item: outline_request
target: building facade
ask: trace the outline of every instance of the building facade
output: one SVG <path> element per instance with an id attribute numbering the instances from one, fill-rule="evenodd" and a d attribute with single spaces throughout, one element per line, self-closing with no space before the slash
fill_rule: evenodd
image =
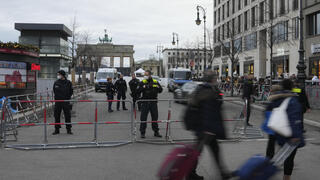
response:
<path id="1" fill-rule="evenodd" d="M 307 61 L 306 65 L 309 67 L 307 72 L 309 76 L 309 78 L 313 75 L 317 75 L 320 79 L 320 0 L 305 0 L 304 2 L 304 6 L 305 6 L 303 10 L 304 14 L 305 26 L 304 25 L 305 39 L 306 61 Z"/>
<path id="2" fill-rule="evenodd" d="M 28 23 L 15 23 L 15 29 L 21 32 L 19 39 L 19 43 L 34 46 L 40 48 L 40 62 L 41 70 L 38 74 L 39 78 L 46 79 L 56 79 L 58 70 L 63 69 L 68 73 L 68 69 L 71 58 L 69 55 L 69 48 L 68 37 L 72 37 L 72 31 L 68 29 L 65 25 L 61 24 L 50 24 Z"/>
<path id="3" fill-rule="evenodd" d="M 260 78 L 264 78 L 271 75 L 275 78 L 284 75 L 298 74 L 296 68 L 299 58 L 298 48 L 299 50 L 299 0 L 216 0 L 214 4 L 214 57 L 213 68 L 219 69 L 220 75 L 231 75 L 231 73 L 241 75 L 248 74 L 252 74 L 256 77 Z M 231 62 L 229 54 L 232 50 L 235 57 L 233 69 L 231 71 Z"/>
<path id="4" fill-rule="evenodd" d="M 180 67 L 187 68 L 191 70 L 193 75 L 193 78 L 200 78 L 203 76 L 204 68 L 204 53 L 203 49 L 167 49 L 167 48 L 163 50 L 163 68 L 164 76 L 168 78 L 168 70 L 172 68 L 176 68 Z M 207 62 L 208 68 L 212 68 L 212 57 L 211 52 L 207 52 Z"/>
<path id="5" fill-rule="evenodd" d="M 104 38 L 100 39 L 100 43 L 96 44 L 77 44 L 77 54 L 78 58 L 77 67 L 77 71 L 79 72 L 83 70 L 88 72 L 93 71 L 97 71 L 98 68 L 106 67 L 115 68 L 125 76 L 129 76 L 131 72 L 135 71 L 134 66 L 134 45 L 116 45 L 112 43 L 112 39 L 109 39 L 106 33 Z"/>
<path id="6" fill-rule="evenodd" d="M 140 67 L 141 68 L 144 70 L 149 70 L 153 73 L 151 74 L 157 76 L 161 77 L 162 76 L 161 71 L 161 62 L 157 60 L 152 59 L 150 60 L 143 60 L 136 62 L 135 63 L 135 68 L 137 71 Z"/>

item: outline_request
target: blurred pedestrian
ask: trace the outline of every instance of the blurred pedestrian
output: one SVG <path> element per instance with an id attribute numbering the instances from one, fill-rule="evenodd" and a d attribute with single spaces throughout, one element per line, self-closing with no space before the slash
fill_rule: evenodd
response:
<path id="1" fill-rule="evenodd" d="M 244 81 L 243 90 L 243 94 L 242 98 L 243 98 L 246 104 L 246 123 L 248 126 L 252 126 L 249 122 L 250 117 L 251 113 L 251 97 L 253 94 L 253 79 L 252 75 L 246 75 Z"/>
<path id="2" fill-rule="evenodd" d="M 298 80 L 295 80 L 294 83 L 294 89 L 293 87 L 292 92 L 297 94 L 298 95 L 298 99 L 301 105 L 302 111 L 302 123 L 303 131 L 306 132 L 306 130 L 304 128 L 304 115 L 306 112 L 310 112 L 311 110 L 311 109 L 308 98 L 306 94 L 306 93 L 305 89 L 301 88 L 301 86 Z"/>
<path id="3" fill-rule="evenodd" d="M 147 122 L 148 113 L 150 112 L 151 113 L 152 123 L 152 128 L 154 132 L 154 136 L 157 137 L 162 137 L 159 132 L 159 130 L 158 123 L 153 121 L 158 121 L 158 111 L 157 98 L 158 94 L 162 92 L 163 90 L 161 86 L 157 80 L 152 78 L 150 70 L 146 70 L 148 71 L 145 71 L 145 77 L 139 85 L 138 92 L 139 94 L 142 93 L 142 99 L 147 100 L 152 100 L 150 101 L 143 101 L 142 103 L 140 120 L 141 120 L 140 128 L 141 138 L 145 138 L 145 134 L 147 125 L 146 120 Z"/>
<path id="4" fill-rule="evenodd" d="M 108 103 L 108 112 L 113 112 L 112 107 L 112 100 L 114 100 L 114 96 L 116 91 L 114 86 L 112 82 L 112 78 L 110 77 L 108 77 L 107 80 L 106 88 L 106 92 L 107 98 L 109 102 Z"/>
<path id="5" fill-rule="evenodd" d="M 312 81 L 312 85 L 316 85 L 319 84 L 319 80 L 318 76 L 314 75 L 313 76 Z"/>
<path id="6" fill-rule="evenodd" d="M 58 80 L 56 80 L 53 86 L 53 88 L 54 96 L 55 100 L 70 100 L 72 95 L 73 95 L 73 90 L 72 83 L 66 78 L 66 74 L 64 70 L 60 70 L 59 72 L 58 70 L 57 76 Z M 71 123 L 71 112 L 70 112 L 72 107 L 70 103 L 71 102 L 55 102 L 54 111 L 55 123 L 60 123 L 60 118 L 62 110 L 63 110 L 65 119 L 65 123 Z M 60 131 L 61 125 L 55 125 L 55 131 L 51 134 L 56 135 L 60 133 Z M 71 130 L 72 126 L 71 124 L 66 124 L 67 134 L 73 134 Z"/>
<path id="7" fill-rule="evenodd" d="M 132 73 L 132 80 L 129 81 L 129 85 L 131 93 L 132 94 L 130 94 L 133 100 L 133 107 L 136 108 L 136 101 L 139 100 L 139 96 L 140 94 L 138 92 L 138 88 L 140 81 L 140 80 L 136 78 L 135 73 Z M 138 102 L 138 109 L 139 111 L 141 107 L 141 103 L 139 102 Z"/>
<path id="8" fill-rule="evenodd" d="M 267 148 L 267 157 L 272 158 L 274 154 L 274 150 L 275 140 L 281 147 L 286 143 L 299 143 L 298 148 L 305 145 L 304 141 L 303 132 L 302 121 L 301 121 L 303 114 L 301 105 L 298 98 L 297 94 L 292 93 L 293 83 L 290 79 L 286 79 L 282 81 L 281 85 L 282 90 L 280 90 L 270 96 L 269 99 L 271 102 L 267 108 L 267 111 L 271 111 L 271 113 L 274 108 L 278 108 L 283 103 L 285 99 L 290 98 L 286 112 L 288 117 L 290 127 L 292 131 L 292 136 L 288 138 L 289 137 L 284 137 L 276 133 L 270 137 L 269 135 L 269 140 Z M 283 180 L 290 180 L 294 166 L 294 160 L 297 150 L 296 148 L 284 162 L 284 173 Z"/>
<path id="9" fill-rule="evenodd" d="M 185 116 L 185 121 L 192 122 L 192 125 L 190 122 L 190 130 L 194 131 L 198 141 L 198 145 L 204 141 L 205 136 L 210 136 L 210 138 L 206 138 L 204 144 L 208 145 L 217 165 L 222 179 L 229 179 L 230 175 L 227 171 L 222 160 L 220 152 L 220 148 L 218 143 L 218 139 L 225 139 L 226 137 L 225 129 L 223 124 L 222 111 L 222 98 L 221 93 L 216 84 L 217 75 L 212 71 L 206 71 L 203 80 L 204 84 L 199 85 L 189 102 L 188 106 L 192 107 L 192 113 L 186 112 Z M 204 178 L 196 173 L 196 170 L 198 162 L 197 162 L 191 173 L 187 176 L 186 180 L 203 180 Z M 190 120 L 186 120 L 186 119 L 192 118 Z"/>
<path id="10" fill-rule="evenodd" d="M 117 91 L 117 100 L 122 100 L 120 99 L 124 100 L 126 99 L 127 85 L 126 81 L 123 79 L 123 75 L 121 74 L 120 73 L 119 78 L 115 83 L 115 87 Z M 122 105 L 123 110 L 128 110 L 125 105 L 125 103 L 123 100 Z M 121 101 L 117 102 L 117 111 L 121 110 L 120 109 L 120 102 Z"/>

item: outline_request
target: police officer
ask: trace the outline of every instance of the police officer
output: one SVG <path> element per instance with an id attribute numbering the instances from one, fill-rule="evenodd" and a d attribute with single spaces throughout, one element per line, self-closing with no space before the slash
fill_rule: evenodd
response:
<path id="1" fill-rule="evenodd" d="M 133 99 L 133 103 L 134 109 L 136 105 L 136 101 L 139 99 L 138 88 L 140 82 L 139 78 L 138 80 L 133 72 L 132 75 L 132 80 L 130 80 L 129 85 L 131 93 L 130 95 L 131 95 Z M 140 109 L 140 104 L 141 104 L 139 101 L 138 106 L 139 111 Z"/>
<path id="2" fill-rule="evenodd" d="M 108 104 L 108 112 L 113 112 L 112 107 L 112 101 L 110 100 L 114 100 L 114 95 L 116 91 L 114 86 L 112 82 L 112 78 L 110 77 L 108 77 L 107 80 L 108 81 L 106 85 L 106 94 L 109 101 Z"/>
<path id="3" fill-rule="evenodd" d="M 115 87 L 117 91 L 117 100 L 125 100 L 126 98 L 127 84 L 125 80 L 124 81 L 123 76 L 124 75 L 120 74 L 120 78 L 115 82 Z M 122 102 L 122 106 L 123 110 L 128 110 L 125 106 L 125 102 Z M 120 102 L 117 102 L 117 109 L 119 112 L 120 108 Z"/>
<path id="4" fill-rule="evenodd" d="M 66 75 L 65 71 L 61 70 L 57 72 L 58 78 L 58 80 L 54 82 L 53 88 L 54 96 L 55 100 L 70 100 L 72 95 L 73 95 L 73 90 L 72 83 L 68 80 L 66 79 Z M 71 106 L 69 102 L 56 102 L 55 104 L 54 111 L 55 123 L 60 123 L 61 110 L 62 111 L 63 110 L 65 118 L 65 123 L 71 123 L 71 116 L 70 109 L 71 111 Z M 55 125 L 55 131 L 53 132 L 53 136 L 60 133 L 59 129 L 61 128 L 61 125 Z M 71 124 L 67 124 L 66 127 L 68 135 L 69 134 L 73 134 L 71 130 L 72 125 Z"/>
<path id="5" fill-rule="evenodd" d="M 158 81 L 154 79 L 152 79 L 151 73 L 148 69 L 145 73 L 145 79 L 140 83 L 138 91 L 140 95 L 141 92 L 142 94 L 142 99 L 149 99 L 156 100 L 159 92 L 160 93 L 161 93 L 163 89 L 162 88 Z M 140 119 L 142 123 L 140 124 L 140 128 L 141 138 L 145 138 L 145 134 L 147 125 L 148 124 L 143 122 L 147 121 L 147 117 L 149 112 L 151 113 L 152 121 L 157 121 L 158 119 L 158 112 L 157 101 L 145 101 L 147 102 L 142 102 L 142 110 Z M 157 137 L 163 137 L 159 134 L 159 130 L 158 123 L 154 122 L 152 124 L 152 128 L 154 132 L 154 136 Z"/>

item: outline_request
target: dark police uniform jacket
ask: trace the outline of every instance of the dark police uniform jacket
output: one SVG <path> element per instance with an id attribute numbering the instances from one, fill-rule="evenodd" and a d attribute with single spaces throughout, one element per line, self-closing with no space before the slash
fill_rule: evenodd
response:
<path id="1" fill-rule="evenodd" d="M 150 78 L 151 79 L 146 79 L 142 80 L 140 84 L 139 85 L 138 93 L 142 93 L 142 99 L 157 99 L 158 93 L 161 93 L 163 90 L 161 86 L 157 80 Z"/>
<path id="2" fill-rule="evenodd" d="M 54 82 L 53 89 L 55 100 L 70 100 L 72 95 L 73 95 L 73 90 L 72 83 L 68 80 L 62 80 L 60 79 Z"/>
<path id="3" fill-rule="evenodd" d="M 125 80 L 124 79 L 120 79 L 115 82 L 115 87 L 118 93 L 125 93 L 127 90 L 127 85 Z"/>

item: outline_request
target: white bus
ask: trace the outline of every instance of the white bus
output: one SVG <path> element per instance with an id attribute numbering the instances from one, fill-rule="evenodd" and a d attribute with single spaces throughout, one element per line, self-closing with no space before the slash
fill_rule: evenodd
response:
<path id="1" fill-rule="evenodd" d="M 191 80 L 192 76 L 192 73 L 190 69 L 182 68 L 173 68 L 168 70 L 168 88 L 169 92 L 171 92 L 180 87 L 184 84 L 188 82 L 193 81 Z"/>
<path id="2" fill-rule="evenodd" d="M 108 76 L 109 77 L 113 79 L 116 77 L 117 77 L 117 69 L 113 68 L 99 68 L 97 74 L 96 72 L 95 83 L 95 91 L 98 92 L 98 90 L 105 90 L 107 81 Z"/>

